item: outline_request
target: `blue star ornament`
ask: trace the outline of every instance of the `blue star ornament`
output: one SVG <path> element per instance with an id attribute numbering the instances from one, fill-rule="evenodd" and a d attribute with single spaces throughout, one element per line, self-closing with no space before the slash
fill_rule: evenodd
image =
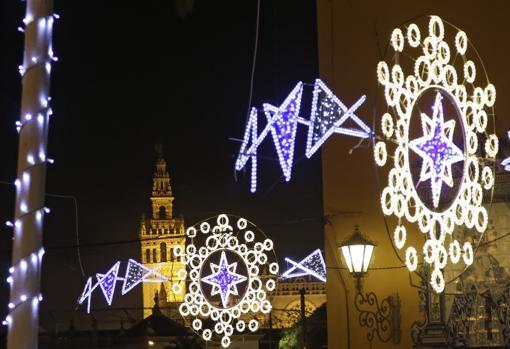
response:
<path id="1" fill-rule="evenodd" d="M 271 132 L 282 170 L 286 181 L 290 181 L 294 154 L 295 141 L 299 114 L 303 89 L 303 85 L 300 81 L 290 93 L 282 104 L 278 107 L 265 103 L 263 106 L 268 123 L 271 128 Z"/>
<path id="2" fill-rule="evenodd" d="M 423 112 L 421 116 L 423 136 L 413 140 L 409 144 L 410 148 L 418 155 L 422 158 L 422 166 L 420 176 L 420 181 L 425 181 L 430 179 L 433 199 L 433 205 L 437 208 L 439 204 L 442 186 L 443 182 L 451 187 L 453 186 L 452 165 L 460 161 L 464 160 L 464 154 L 453 141 L 453 137 L 455 126 L 455 120 L 444 121 L 444 116 L 442 100 L 442 95 L 438 92 L 435 98 L 435 102 L 432 108 L 433 112 L 431 118 Z"/>
<path id="3" fill-rule="evenodd" d="M 247 280 L 246 276 L 236 273 L 237 262 L 229 264 L 226 257 L 225 251 L 222 251 L 219 265 L 210 262 L 210 267 L 213 273 L 201 279 L 201 281 L 212 286 L 211 295 L 212 296 L 220 294 L 223 308 L 227 308 L 228 302 L 230 295 L 238 295 L 237 284 L 241 283 Z"/>

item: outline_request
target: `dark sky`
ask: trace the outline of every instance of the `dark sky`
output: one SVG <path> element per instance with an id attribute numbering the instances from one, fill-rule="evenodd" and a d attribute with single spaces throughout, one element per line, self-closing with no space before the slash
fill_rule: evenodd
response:
<path id="1" fill-rule="evenodd" d="M 154 145 L 159 142 L 164 145 L 175 197 L 175 214 L 184 216 L 187 226 L 215 214 L 226 212 L 246 217 L 258 225 L 274 240 L 279 259 L 290 254 L 297 258 L 323 245 L 321 217 L 322 199 L 320 155 L 303 161 L 305 129 L 299 129 L 292 183 L 284 183 L 278 161 L 259 160 L 259 192 L 253 196 L 249 191 L 249 172 L 240 173 L 236 182 L 232 165 L 240 144 L 227 139 L 242 136 L 247 113 L 257 7 L 256 1 L 196 1 L 186 20 L 178 17 L 174 0 L 124 1 L 56 0 L 55 9 L 61 16 L 54 29 L 54 50 L 59 58 L 52 71 L 52 104 L 54 115 L 51 121 L 48 153 L 56 162 L 48 168 L 47 192 L 77 197 L 80 241 L 83 245 L 137 239 L 140 215 L 148 210 L 152 176 L 155 158 Z M 252 105 L 260 107 L 265 102 L 279 105 L 298 81 L 312 82 L 318 74 L 315 1 L 275 1 L 261 0 L 259 42 Z M 77 258 L 73 200 L 48 197 L 47 204 L 52 210 L 45 227 L 44 242 L 46 249 L 42 280 L 44 299 L 42 310 L 44 325 L 50 328 L 62 319 L 73 315 L 60 310 L 72 310 L 84 284 Z M 16 30 L 24 15 L 24 1 L 1 1 L 1 37 L 3 42 L 0 83 L 0 180 L 13 183 L 16 175 L 17 139 L 14 123 L 19 117 L 21 85 L 17 68 L 22 58 L 23 36 Z M 81 251 L 86 276 L 105 271 L 119 259 L 140 258 L 137 243 L 82 247 Z M 0 183 L 0 281 L 5 279 L 10 260 L 10 230 L 2 224 L 13 216 L 14 192 L 12 186 Z M 0 315 L 4 317 L 8 301 L 6 284 L 0 283 Z M 137 290 L 132 296 L 114 300 L 114 306 L 133 306 L 133 300 L 140 296 Z M 269 137 L 259 152 L 271 158 L 277 157 Z M 308 111 L 312 90 L 305 86 L 303 110 Z M 104 307 L 104 300 L 95 296 L 94 305 Z"/>

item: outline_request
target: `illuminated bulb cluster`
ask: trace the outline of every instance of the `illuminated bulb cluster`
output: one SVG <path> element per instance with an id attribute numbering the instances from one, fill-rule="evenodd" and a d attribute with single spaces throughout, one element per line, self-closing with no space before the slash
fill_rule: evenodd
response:
<path id="1" fill-rule="evenodd" d="M 405 248 L 407 233 L 403 222 L 417 223 L 420 230 L 428 238 L 422 249 L 424 262 L 433 265 L 430 283 L 438 294 L 444 290 L 445 281 L 442 270 L 449 259 L 453 263 L 458 263 L 461 258 L 467 266 L 473 262 L 473 247 L 469 241 L 462 245 L 451 236 L 456 227 L 464 226 L 470 229 L 474 228 L 482 235 L 486 229 L 488 222 L 487 210 L 482 205 L 484 190 L 492 190 L 494 183 L 494 173 L 491 165 L 498 153 L 498 140 L 496 135 L 487 133 L 488 115 L 495 115 L 492 110 L 489 114 L 485 109 L 494 107 L 496 95 L 495 86 L 489 83 L 483 88 L 474 85 L 477 75 L 475 63 L 465 56 L 469 43 L 465 33 L 459 30 L 455 36 L 455 47 L 453 51 L 445 40 L 445 28 L 442 20 L 436 16 L 430 16 L 428 34 L 424 35 L 414 23 L 407 26 L 405 30 L 398 28 L 392 32 L 390 43 L 395 53 L 395 64 L 390 67 L 384 60 L 377 64 L 377 80 L 384 88 L 385 101 L 390 110 L 381 117 L 382 140 L 375 143 L 374 155 L 377 165 L 384 166 L 391 159 L 387 186 L 383 190 L 381 196 L 381 207 L 384 214 L 397 216 L 398 224 L 394 232 L 394 244 L 399 249 Z M 410 139 L 411 113 L 425 92 L 436 92 L 432 109 L 421 112 L 421 137 Z M 464 162 L 462 177 L 459 181 L 458 193 L 448 207 L 439 209 L 443 186 L 453 187 L 452 165 Z M 420 250 L 409 245 L 405 251 L 407 269 L 414 271 L 418 267 Z M 413 72 L 405 73 L 399 62 L 399 54 L 404 51 L 407 56 L 412 56 L 413 49 L 419 50 L 418 57 L 413 61 L 414 67 Z M 443 109 L 445 96 L 460 113 L 459 121 L 448 119 Z M 418 183 L 413 183 L 409 154 L 417 155 L 421 166 Z M 432 199 L 432 205 L 425 205 L 416 188 L 419 183 L 429 185 Z M 464 139 L 465 149 L 461 149 L 453 142 L 453 134 L 457 128 Z M 479 158 L 479 134 L 485 135 L 485 158 Z M 462 58 L 463 70 L 459 75 L 454 65 L 455 56 Z M 447 249 L 444 244 L 448 235 L 451 241 Z"/>
<path id="2" fill-rule="evenodd" d="M 318 279 L 323 282 L 326 282 L 326 268 L 323 256 L 321 250 L 317 249 L 307 256 L 300 261 L 296 262 L 289 258 L 284 259 L 293 266 L 283 273 L 281 277 L 284 278 L 289 278 L 300 277 L 310 275 Z"/>
<path id="3" fill-rule="evenodd" d="M 174 248 L 174 255 L 181 258 L 186 268 L 178 270 L 178 280 L 172 284 L 173 293 L 185 292 L 184 301 L 179 307 L 180 314 L 191 322 L 192 327 L 206 341 L 212 340 L 214 336 L 220 336 L 222 347 L 228 347 L 231 342 L 230 338 L 235 332 L 242 333 L 246 330 L 254 332 L 260 327 L 254 315 L 258 313 L 268 314 L 272 308 L 268 293 L 275 290 L 279 269 L 273 249 L 273 242 L 252 224 L 243 218 L 222 214 L 187 229 L 186 233 L 188 240 L 185 249 L 180 245 Z M 189 280 L 185 291 L 181 285 L 184 280 Z M 206 294 L 204 286 L 208 286 L 212 289 Z"/>
<path id="4" fill-rule="evenodd" d="M 90 313 L 92 292 L 98 287 L 100 288 L 109 306 L 112 304 L 114 294 L 117 281 L 123 282 L 122 289 L 122 296 L 127 293 L 140 283 L 149 282 L 154 282 L 158 283 L 168 281 L 167 277 L 157 272 L 160 266 L 156 266 L 153 270 L 139 263 L 132 259 L 129 259 L 127 265 L 124 277 L 119 277 L 118 275 L 121 262 L 117 262 L 104 274 L 97 273 L 96 276 L 97 281 L 93 285 L 93 278 L 89 277 L 82 293 L 78 301 L 79 304 L 83 304 L 87 300 L 87 313 Z"/>
<path id="5" fill-rule="evenodd" d="M 349 108 L 340 101 L 321 80 L 317 79 L 314 86 L 311 115 L 309 121 L 299 116 L 303 87 L 303 83 L 299 82 L 279 107 L 264 103 L 263 108 L 267 122 L 262 132 L 258 135 L 258 112 L 256 108 L 252 108 L 245 130 L 239 153 L 235 165 L 237 171 L 242 170 L 251 159 L 251 192 L 255 192 L 257 185 L 257 149 L 270 131 L 271 133 L 281 167 L 286 181 L 291 179 L 296 133 L 298 123 L 308 126 L 308 132 L 306 150 L 306 155 L 309 159 L 333 133 L 341 134 L 361 138 L 368 138 L 372 133 L 371 129 L 354 113 L 366 101 L 366 96 L 362 96 Z M 357 127 L 348 127 L 344 125 L 348 121 L 352 121 Z"/>

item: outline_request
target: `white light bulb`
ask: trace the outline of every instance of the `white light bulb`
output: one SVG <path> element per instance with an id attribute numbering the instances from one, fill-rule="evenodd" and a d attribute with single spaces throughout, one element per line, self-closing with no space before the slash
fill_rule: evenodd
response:
<path id="1" fill-rule="evenodd" d="M 15 307 L 13 303 L 9 303 L 8 305 L 9 309 L 13 309 Z"/>
<path id="2" fill-rule="evenodd" d="M 26 301 L 27 297 L 25 294 L 23 294 L 20 296 L 20 300 L 23 302 Z"/>

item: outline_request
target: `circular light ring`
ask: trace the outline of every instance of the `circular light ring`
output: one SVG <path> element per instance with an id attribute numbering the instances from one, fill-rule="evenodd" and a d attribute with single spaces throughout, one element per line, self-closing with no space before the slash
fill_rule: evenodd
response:
<path id="1" fill-rule="evenodd" d="M 457 73 L 455 69 L 452 65 L 446 65 L 443 69 L 443 80 L 442 82 L 446 89 L 451 92 L 455 92 L 458 85 L 457 84 Z"/>
<path id="2" fill-rule="evenodd" d="M 456 240 L 454 240 L 450 243 L 449 248 L 449 255 L 452 262 L 452 263 L 456 264 L 459 262 L 461 255 L 461 250 L 459 242 Z"/>
<path id="3" fill-rule="evenodd" d="M 474 259 L 474 255 L 472 245 L 470 242 L 465 242 L 462 249 L 463 250 L 463 254 L 462 255 L 464 263 L 468 266 L 472 264 Z"/>
<path id="4" fill-rule="evenodd" d="M 389 113 L 386 113 L 382 116 L 381 121 L 381 128 L 383 133 L 385 137 L 389 138 L 392 137 L 394 128 L 393 118 L 392 117 Z"/>
<path id="5" fill-rule="evenodd" d="M 433 61 L 436 59 L 437 53 L 437 40 L 433 37 L 429 36 L 424 39 L 423 44 L 423 50 L 424 58 L 425 58 L 429 61 Z"/>
<path id="6" fill-rule="evenodd" d="M 463 31 L 458 31 L 455 37 L 455 46 L 458 53 L 463 56 L 466 53 L 467 49 L 468 41 L 466 33 Z"/>
<path id="7" fill-rule="evenodd" d="M 443 22 L 438 16 L 431 16 L 429 23 L 429 36 L 422 38 L 418 26 L 413 23 L 405 27 L 407 46 L 397 47 L 391 71 L 388 67 L 390 63 L 378 62 L 378 80 L 383 83 L 386 103 L 390 110 L 382 115 L 381 129 L 386 146 L 376 144 L 378 149 L 384 149 L 387 156 L 393 153 L 393 161 L 382 160 L 374 155 L 376 163 L 381 166 L 389 162 L 390 166 L 387 185 L 381 192 L 381 207 L 384 215 L 395 215 L 398 219 L 398 226 L 403 226 L 402 218 L 412 223 L 417 221 L 421 232 L 426 235 L 428 245 L 424 249 L 426 262 L 440 268 L 435 283 L 437 289 L 444 289 L 444 277 L 440 270 L 446 263 L 448 259 L 459 260 L 461 253 L 460 245 L 458 241 L 449 245 L 448 253 L 444 245 L 447 234 L 452 234 L 457 227 L 475 228 L 482 233 L 487 229 L 486 209 L 482 206 L 484 190 L 490 190 L 494 185 L 494 174 L 490 167 L 485 165 L 486 160 L 494 161 L 498 150 L 497 136 L 489 134 L 484 145 L 486 153 L 485 160 L 479 156 L 479 134 L 487 134 L 487 126 L 492 123 L 494 112 L 483 109 L 494 105 L 496 94 L 495 86 L 488 82 L 483 88 L 475 85 L 477 67 L 473 61 L 464 56 L 469 42 L 464 32 L 455 31 L 455 49 L 450 49 Z M 464 141 L 464 162 L 462 178 L 454 180 L 458 183 L 457 194 L 448 206 L 440 211 L 432 211 L 421 199 L 415 187 L 410 170 L 409 154 L 410 132 L 410 120 L 412 108 L 425 90 L 434 88 L 444 91 L 443 95 L 449 95 L 451 102 L 459 112 L 460 118 L 456 121 L 455 132 L 461 131 Z M 395 246 L 399 247 L 402 242 L 402 237 L 396 227 L 394 231 Z M 411 73 L 401 57 L 411 57 L 414 61 Z M 402 31 L 398 28 L 392 32 L 392 40 L 401 44 L 397 39 Z M 410 256 L 409 265 L 413 267 L 413 250 L 409 247 L 405 254 Z M 462 55 L 462 63 L 455 66 L 453 58 L 457 54 Z M 465 253 L 463 245 L 462 254 L 469 262 L 469 249 Z M 411 53 L 403 52 L 411 49 L 419 52 L 417 57 Z"/>
<path id="8" fill-rule="evenodd" d="M 483 188 L 486 190 L 488 190 L 492 188 L 494 184 L 494 176 L 491 168 L 487 166 L 485 166 L 482 170 L 482 178 Z"/>
<path id="9" fill-rule="evenodd" d="M 488 225 L 488 214 L 486 209 L 482 206 L 481 206 L 477 208 L 477 211 L 475 219 L 475 228 L 479 233 L 483 233 L 486 229 Z"/>
<path id="10" fill-rule="evenodd" d="M 430 264 L 434 263 L 436 261 L 437 255 L 437 244 L 432 240 L 427 240 L 423 246 L 423 251 L 424 261 Z"/>
<path id="11" fill-rule="evenodd" d="M 406 257 L 405 262 L 408 269 L 412 272 L 416 270 L 417 269 L 418 261 L 418 257 L 416 249 L 413 247 L 408 247 L 406 251 Z"/>
<path id="12" fill-rule="evenodd" d="M 193 238 L 189 239 L 185 251 L 181 246 L 180 253 L 182 262 L 185 266 L 177 271 L 177 281 L 173 281 L 172 288 L 173 293 L 182 293 L 185 279 L 189 275 L 190 281 L 187 286 L 184 301 L 179 307 L 179 311 L 183 317 L 190 320 L 192 328 L 200 334 L 205 341 L 212 340 L 213 334 L 222 336 L 220 343 L 224 347 L 230 345 L 230 338 L 234 331 L 241 332 L 245 330 L 245 323 L 238 320 L 241 315 L 251 313 L 254 318 L 248 325 L 249 329 L 256 331 L 259 326 L 256 314 L 261 313 L 266 314 L 272 309 L 269 299 L 269 293 L 275 290 L 279 269 L 273 249 L 273 242 L 269 239 L 255 226 L 243 218 L 225 215 L 220 215 L 204 221 L 187 230 Z M 214 295 L 214 291 L 206 295 L 202 289 L 200 277 L 203 268 L 211 255 L 220 250 L 224 250 L 239 256 L 239 262 L 244 263 L 247 272 L 244 292 L 239 294 L 238 303 L 225 308 L 221 303 L 212 303 L 209 297 Z M 269 270 L 269 274 L 262 275 L 262 270 Z M 203 233 L 199 236 L 195 236 L 198 229 Z M 209 318 L 213 321 L 204 321 Z M 231 227 L 230 222 L 235 222 Z"/>
<path id="13" fill-rule="evenodd" d="M 479 112 L 477 115 L 476 122 L 476 128 L 477 132 L 481 133 L 484 132 L 487 126 L 488 122 L 488 117 L 486 111 L 482 109 Z"/>
<path id="14" fill-rule="evenodd" d="M 436 16 L 431 16 L 429 23 L 429 35 L 436 39 L 438 41 L 439 41 L 443 40 L 444 36 L 444 26 L 442 21 L 440 17 Z"/>
<path id="15" fill-rule="evenodd" d="M 444 276 L 440 269 L 436 268 L 432 271 L 431 276 L 431 278 L 430 283 L 436 293 L 440 293 L 444 291 L 445 283 Z"/>
<path id="16" fill-rule="evenodd" d="M 378 166 L 384 166 L 387 160 L 387 156 L 386 145 L 385 143 L 381 141 L 382 142 L 377 142 L 374 147 L 374 157 L 376 162 Z"/>
<path id="17" fill-rule="evenodd" d="M 390 76 L 389 72 L 389 68 L 386 62 L 384 61 L 380 61 L 377 66 L 377 74 L 378 82 L 383 85 L 387 85 L 389 82 Z"/>
<path id="18" fill-rule="evenodd" d="M 448 259 L 448 254 L 445 247 L 442 245 L 438 245 L 437 248 L 436 259 L 435 264 L 437 268 L 442 269 L 446 266 Z"/>
<path id="19" fill-rule="evenodd" d="M 485 101 L 487 106 L 489 107 L 493 107 L 495 103 L 496 99 L 496 91 L 495 86 L 491 83 L 489 83 L 485 89 L 484 91 L 485 95 Z"/>
<path id="20" fill-rule="evenodd" d="M 406 240 L 407 233 L 406 232 L 405 226 L 401 225 L 399 225 L 395 228 L 394 235 L 394 239 L 395 245 L 398 249 L 402 249 L 404 247 Z"/>
<path id="21" fill-rule="evenodd" d="M 437 58 L 440 63 L 444 65 L 448 64 L 450 60 L 450 49 L 448 45 L 445 41 L 440 41 L 437 47 Z"/>
<path id="22" fill-rule="evenodd" d="M 419 28 L 416 24 L 412 23 L 413 24 L 410 24 L 407 30 L 407 37 L 409 45 L 414 48 L 418 47 L 420 45 L 421 37 Z"/>
<path id="23" fill-rule="evenodd" d="M 399 28 L 397 28 L 393 30 L 391 37 L 391 44 L 393 48 L 396 52 L 402 52 L 404 47 L 404 42 L 405 42 L 403 33 L 402 32 Z"/>
<path id="24" fill-rule="evenodd" d="M 485 151 L 489 158 L 495 158 L 497 154 L 499 147 L 499 141 L 496 135 L 494 134 L 490 134 L 487 139 L 485 143 Z"/>
<path id="25" fill-rule="evenodd" d="M 474 64 L 473 61 L 469 60 L 464 64 L 464 77 L 467 83 L 474 83 L 476 76 L 476 69 Z"/>

